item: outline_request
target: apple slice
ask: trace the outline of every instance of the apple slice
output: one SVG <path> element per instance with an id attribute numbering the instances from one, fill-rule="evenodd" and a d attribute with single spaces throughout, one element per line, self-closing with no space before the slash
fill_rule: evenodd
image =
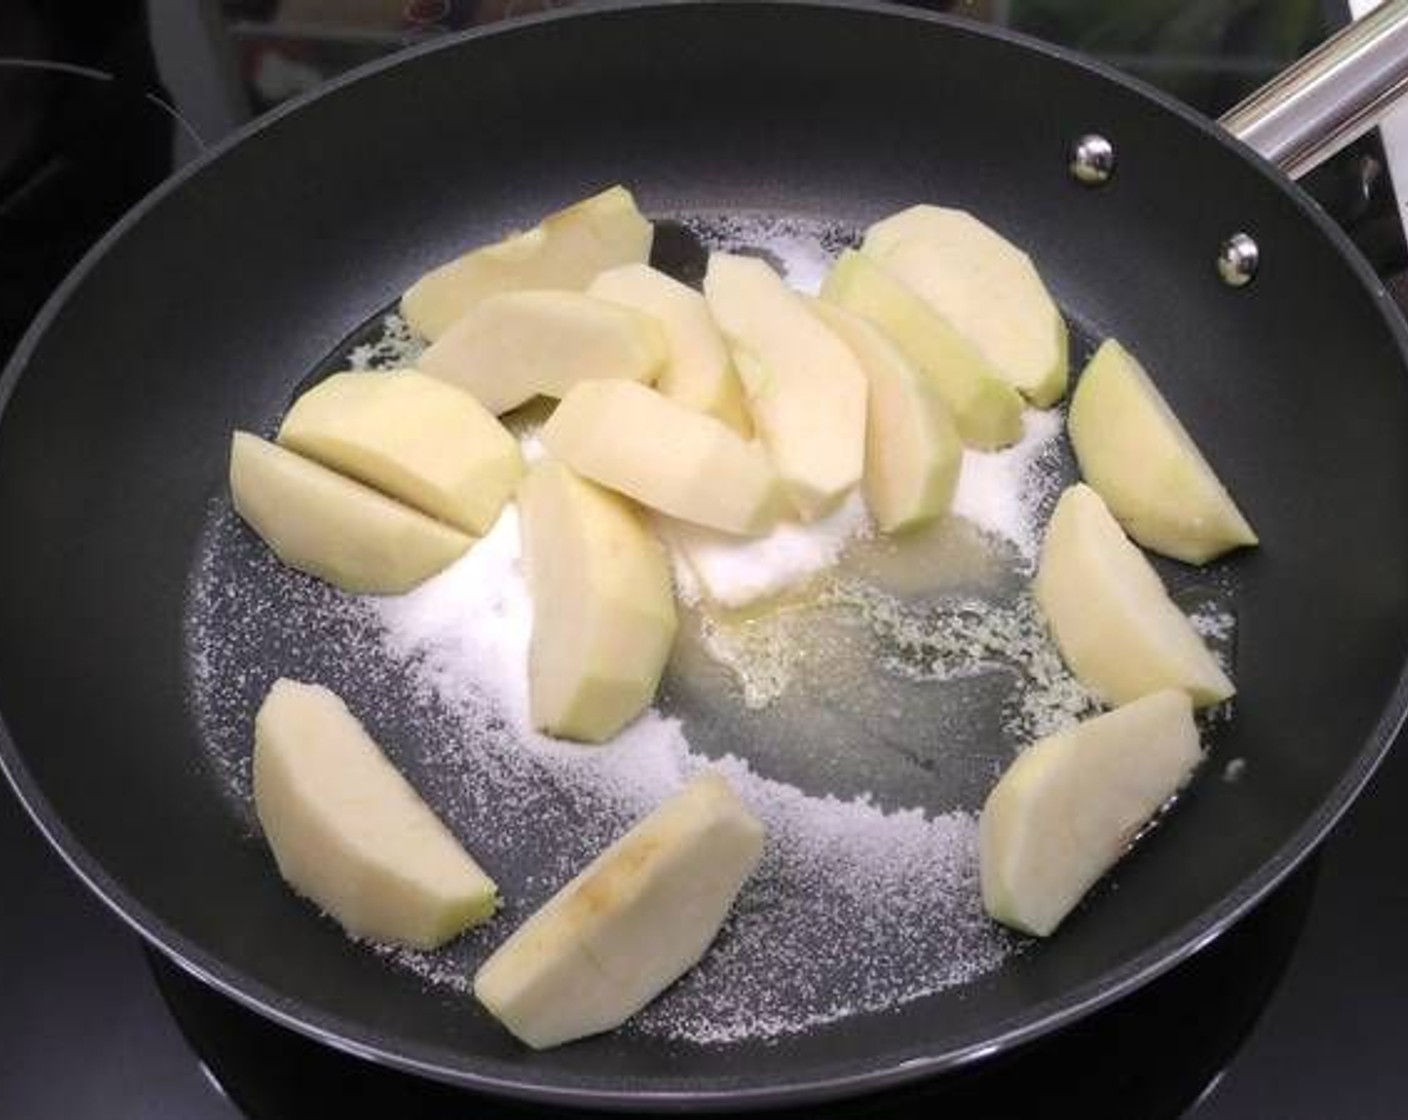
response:
<path id="1" fill-rule="evenodd" d="M 470 252 L 425 274 L 403 295 L 400 311 L 414 331 L 433 341 L 437 338 L 484 297 L 507 291 L 548 288 L 582 290 L 599 271 L 626 263 L 648 260 L 653 238 L 653 225 L 640 214 L 629 191 L 619 186 L 614 187 L 548 216 L 536 227 Z"/>
<path id="2" fill-rule="evenodd" d="M 337 695 L 323 687 L 280 678 L 269 691 L 256 716 L 253 779 L 255 809 L 282 876 L 297 891 L 334 917 L 350 936 L 429 949 L 490 918 L 499 905 L 496 886 L 390 762 Z"/>
<path id="3" fill-rule="evenodd" d="M 513 1035 L 537 1050 L 612 1029 L 640 1010 L 699 960 L 712 943 L 742 885 L 760 861 L 764 842 L 764 827 L 717 772 L 704 771 L 613 843 L 516 930 L 479 970 L 474 981 L 475 996 Z"/>
<path id="4" fill-rule="evenodd" d="M 572 385 L 583 380 L 611 377 L 643 381 L 654 380 L 669 356 L 663 331 L 652 316 L 577 292 L 521 291 L 486 298 L 422 353 L 416 364 L 422 371 L 466 390 L 494 415 L 502 414 L 538 396 L 561 397 Z"/>
<path id="5" fill-rule="evenodd" d="M 583 381 L 569 391 L 539 434 L 547 449 L 579 474 L 673 517 L 737 534 L 756 535 L 769 531 L 785 505 L 778 478 L 764 450 L 711 416 L 697 411 L 632 380 Z"/>
<path id="6" fill-rule="evenodd" d="M 1049 524 L 1034 585 L 1035 596 L 1067 665 L 1079 680 L 1108 703 L 1123 704 L 1164 688 L 1179 688 L 1188 693 L 1198 708 L 1228 699 L 1236 689 L 1186 617 L 1170 599 L 1156 571 L 1123 532 L 1097 493 L 1085 484 L 1075 484 L 1062 493 Z"/>
<path id="7" fill-rule="evenodd" d="M 1049 407 L 1065 393 L 1068 376 L 1068 336 L 1065 321 L 1028 255 L 966 211 L 917 204 L 869 227 L 861 251 L 875 259 L 929 304 L 984 355 L 996 370 L 1037 407 Z"/>
<path id="8" fill-rule="evenodd" d="M 522 456 L 515 438 L 467 392 L 414 370 L 380 373 L 336 373 L 300 396 L 284 419 L 277 442 L 471 534 L 483 535 L 493 524 L 523 471 Z"/>
<path id="9" fill-rule="evenodd" d="M 1029 746 L 1006 771 L 987 799 L 980 818 L 979 840 L 981 889 L 986 911 L 999 922 L 1039 936 L 1049 936 L 1094 883 L 1119 860 L 1141 828 L 1183 786 L 1202 757 L 1188 695 L 1180 690 L 1161 690 Z"/>
<path id="10" fill-rule="evenodd" d="M 901 532 L 946 513 L 951 505 L 962 463 L 963 446 L 944 400 L 928 378 L 916 369 L 877 326 L 844 308 L 813 299 L 808 306 L 852 349 L 869 381 L 867 441 L 864 486 L 867 503 L 881 530 Z"/>
<path id="11" fill-rule="evenodd" d="M 535 727 L 557 736 L 591 742 L 608 740 L 651 703 L 670 652 L 677 624 L 671 576 L 664 550 L 627 500 L 579 477 L 561 461 L 543 460 L 533 466 L 518 487 L 522 540 L 534 618 L 529 654 L 530 716 Z"/>
<path id="12" fill-rule="evenodd" d="M 703 295 L 645 264 L 629 264 L 600 273 L 587 289 L 588 294 L 637 309 L 655 317 L 665 332 L 670 355 L 655 385 L 664 394 L 693 409 L 710 414 L 725 423 L 747 439 L 753 433 L 741 385 L 729 357 L 727 345 L 711 315 Z"/>
<path id="13" fill-rule="evenodd" d="M 239 430 L 231 438 L 230 483 L 235 510 L 270 547 L 283 563 L 353 593 L 394 594 L 405 592 L 453 562 L 475 542 L 473 538 L 297 454 Z"/>
<path id="14" fill-rule="evenodd" d="M 806 306 L 765 262 L 754 258 L 715 253 L 710 256 L 703 287 L 711 310 L 729 343 L 756 428 L 769 451 L 794 507 L 804 520 L 814 520 L 838 505 L 845 494 L 861 480 L 864 463 L 867 380 L 853 354 Z"/>
<path id="15" fill-rule="evenodd" d="M 1200 565 L 1238 546 L 1258 544 L 1258 537 L 1140 363 L 1113 338 L 1102 343 L 1080 377 L 1069 408 L 1068 431 L 1084 478 L 1102 497 L 1129 535 L 1147 548 L 1176 559 Z"/>
<path id="16" fill-rule="evenodd" d="M 820 298 L 870 320 L 882 329 L 913 364 L 930 377 L 948 405 L 965 445 L 991 451 L 1017 442 L 1022 436 L 1023 399 L 970 342 L 928 304 L 869 257 L 850 249 L 843 253 L 824 282 Z"/>

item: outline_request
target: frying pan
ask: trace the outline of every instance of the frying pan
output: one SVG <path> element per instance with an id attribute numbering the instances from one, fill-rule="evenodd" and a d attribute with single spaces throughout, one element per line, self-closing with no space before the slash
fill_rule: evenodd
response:
<path id="1" fill-rule="evenodd" d="M 1404 327 L 1375 277 L 1322 212 L 1251 150 L 1157 92 L 1060 50 L 944 17 L 869 5 L 724 3 L 614 7 L 540 19 L 423 48 L 264 119 L 169 182 L 127 216 L 71 275 L 21 344 L 0 385 L 0 756 L 19 797 L 77 874 L 136 929 L 198 977 L 271 1018 L 358 1055 L 487 1091 L 547 1101 L 629 1109 L 758 1107 L 856 1094 L 951 1069 L 1074 1021 L 1188 957 L 1252 906 L 1327 833 L 1387 749 L 1408 705 L 1408 383 Z M 190 702 L 183 630 L 191 570 L 224 484 L 229 430 L 270 427 L 302 380 L 431 264 L 616 180 L 632 185 L 646 213 L 754 212 L 820 217 L 856 226 L 921 199 L 969 208 L 1026 248 L 1084 336 L 1116 335 L 1145 359 L 1256 525 L 1265 544 L 1226 567 L 1237 586 L 1236 717 L 1213 737 L 1214 759 L 1171 816 L 1060 933 L 971 984 L 771 1041 L 707 1046 L 665 1042 L 627 1030 L 538 1055 L 521 1049 L 467 999 L 447 998 L 354 946 L 290 894 L 219 788 Z M 1071 174 L 1071 143 L 1093 133 L 1113 146 L 1115 173 L 1094 187 Z M 1237 231 L 1260 250 L 1253 282 L 1228 284 L 1214 264 Z M 522 864 L 492 868 L 509 891 L 532 872 L 529 843 Z M 1246 278 L 1246 242 L 1221 262 L 1227 279 Z M 1219 764 L 1245 759 L 1241 781 L 1220 781 Z M 283 671 L 283 649 L 269 649 L 263 682 Z M 1275 132 L 1280 118 L 1266 110 L 1255 126 Z"/>

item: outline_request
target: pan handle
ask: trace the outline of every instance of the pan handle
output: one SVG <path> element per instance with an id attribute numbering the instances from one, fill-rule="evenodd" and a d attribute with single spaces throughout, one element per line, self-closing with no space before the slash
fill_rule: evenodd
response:
<path id="1" fill-rule="evenodd" d="M 1376 125 L 1397 100 L 1408 93 L 1408 0 L 1388 0 L 1369 14 L 1357 20 L 1224 114 L 1218 121 L 1228 131 L 1296 180 Z"/>

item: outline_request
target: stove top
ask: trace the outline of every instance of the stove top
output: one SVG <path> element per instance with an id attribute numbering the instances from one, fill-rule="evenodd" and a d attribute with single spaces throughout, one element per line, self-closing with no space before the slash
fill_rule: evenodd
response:
<path id="1" fill-rule="evenodd" d="M 1408 972 L 1394 952 L 1408 918 L 1408 894 L 1391 856 L 1408 841 L 1408 755 L 1394 753 L 1328 844 L 1248 919 L 1182 966 L 1106 1012 L 975 1071 L 897 1096 L 847 1105 L 836 1114 L 849 1117 L 1077 1115 L 1093 1117 L 1398 1117 L 1408 1090 L 1398 1025 L 1408 994 Z M 348 68 L 431 35 L 548 6 L 543 0 L 110 0 L 100 7 L 47 0 L 7 0 L 0 12 L 0 355 L 4 354 L 72 263 L 122 212 L 176 166 L 253 115 Z M 0 936 L 0 1116 L 220 1120 L 389 1112 L 401 1118 L 474 1114 L 473 1098 L 334 1053 L 246 1012 L 151 952 L 68 873 L 7 793 L 0 792 L 0 889 L 11 897 Z M 994 0 L 960 5 L 962 12 L 1091 51 L 1215 114 L 1318 40 L 1346 15 L 1340 5 L 1206 0 Z M 1346 228 L 1408 309 L 1408 255 L 1384 147 L 1370 138 L 1317 172 L 1309 188 Z M 494 1103 L 492 1115 L 538 1115 Z"/>

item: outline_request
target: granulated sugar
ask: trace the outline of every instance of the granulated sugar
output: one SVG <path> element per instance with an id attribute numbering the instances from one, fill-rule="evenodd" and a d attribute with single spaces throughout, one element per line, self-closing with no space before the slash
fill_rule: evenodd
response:
<path id="1" fill-rule="evenodd" d="M 583 777 L 615 801 L 625 813 L 640 813 L 682 783 L 690 768 L 684 763 L 688 750 L 678 723 L 650 709 L 607 744 L 582 748 L 534 732 L 529 717 L 527 666 L 533 609 L 520 561 L 519 519 L 515 506 L 505 508 L 491 532 L 452 566 L 406 595 L 367 600 L 383 625 L 385 650 L 394 658 L 414 665 L 417 677 L 449 705 L 460 704 L 467 695 L 493 708 L 506 723 L 516 742 L 571 777 Z"/>
<path id="2" fill-rule="evenodd" d="M 844 801 L 807 795 L 792 786 L 760 779 L 737 758 L 725 758 L 717 764 L 765 823 L 769 835 L 763 863 L 739 899 L 727 927 L 703 964 L 636 1019 L 637 1028 L 698 1041 L 724 1042 L 786 1034 L 856 1014 L 885 1009 L 987 973 L 1018 947 L 1019 940 L 993 925 L 983 912 L 977 878 L 977 825 L 971 814 L 953 812 L 933 819 L 915 810 L 887 814 L 863 800 Z"/>
<path id="3" fill-rule="evenodd" d="M 989 533 L 1011 543 L 1026 562 L 1034 562 L 1039 548 L 1045 508 L 1059 487 L 1059 476 L 1047 460 L 1060 456 L 1057 438 L 1063 429 L 1063 411 L 1027 409 L 1023 414 L 1024 432 L 1022 439 L 1012 447 L 996 452 L 965 451 L 952 511 Z"/>
<path id="4" fill-rule="evenodd" d="M 349 369 L 366 371 L 395 369 L 413 366 L 427 345 L 427 341 L 416 335 L 404 318 L 392 311 L 382 317 L 380 333 L 373 340 L 358 345 L 348 352 L 346 365 Z"/>
<path id="5" fill-rule="evenodd" d="M 768 856 L 743 896 L 726 935 L 706 963 L 635 1022 L 638 1029 L 699 1041 L 769 1036 L 918 997 L 992 968 L 1016 943 L 983 918 L 976 882 L 975 820 L 964 812 L 931 818 L 914 809 L 890 814 L 868 801 L 818 797 L 759 775 L 745 761 L 727 755 L 716 762 L 769 828 Z M 406 596 L 370 603 L 385 628 L 384 646 L 447 704 L 483 721 L 485 703 L 506 721 L 517 749 L 545 762 L 553 780 L 633 818 L 645 813 L 711 760 L 692 750 L 679 722 L 650 709 L 610 743 L 587 748 L 539 736 L 528 724 L 526 666 L 532 607 L 519 563 L 517 513 L 510 507 L 491 533 L 453 567 Z M 476 755 L 506 746 L 475 743 Z M 469 725 L 462 734 L 473 741 L 477 728 Z"/>
<path id="6" fill-rule="evenodd" d="M 1231 593 L 1226 589 L 1217 589 L 1213 586 L 1205 585 L 1194 589 L 1204 598 L 1186 613 L 1193 628 L 1201 637 L 1223 670 L 1231 674 L 1234 666 L 1237 625 L 1236 616 L 1225 599 Z M 1199 723 L 1206 729 L 1228 721 L 1235 715 L 1236 696 L 1198 712 Z"/>
<path id="7" fill-rule="evenodd" d="M 1189 614 L 1189 619 L 1195 631 L 1212 645 L 1226 647 L 1232 640 L 1235 628 L 1235 616 L 1221 604 L 1210 602 L 1202 605 L 1196 610 Z"/>
<path id="8" fill-rule="evenodd" d="M 719 765 L 768 827 L 768 853 L 707 960 L 625 1029 L 686 1041 L 710 1042 L 769 1037 L 906 1002 L 995 968 L 1020 943 L 983 917 L 976 880 L 975 820 L 971 813 L 885 808 L 865 797 L 842 800 L 768 778 L 737 756 L 711 760 L 692 748 L 679 721 L 652 709 L 610 744 L 592 748 L 546 739 L 527 727 L 526 660 L 532 611 L 519 563 L 517 516 L 510 506 L 493 530 L 456 564 L 405 597 L 352 598 L 282 567 L 224 505 L 216 512 L 192 590 L 187 632 L 193 704 L 222 782 L 247 820 L 252 716 L 271 682 L 281 674 L 322 683 L 341 693 L 381 745 L 503 888 L 505 909 L 495 920 L 437 952 L 381 951 L 393 966 L 410 969 L 427 984 L 467 992 L 475 968 L 508 932 L 615 837 L 705 765 Z"/>
<path id="9" fill-rule="evenodd" d="M 739 608 L 795 588 L 833 566 L 849 542 L 870 532 L 869 516 L 861 494 L 854 490 L 834 512 L 810 524 L 784 521 L 767 535 L 755 538 L 739 537 L 669 519 L 662 519 L 662 533 L 673 553 L 677 573 L 682 565 L 689 570 L 679 581 L 687 602 L 695 602 L 699 593 L 720 607 Z"/>
<path id="10" fill-rule="evenodd" d="M 774 215 L 729 214 L 685 217 L 680 223 L 697 238 L 703 249 L 710 252 L 739 253 L 761 257 L 774 267 L 793 289 L 812 294 L 817 293 L 836 256 L 844 249 L 856 243 L 858 239 L 852 227 L 837 222 L 799 218 L 780 218 Z"/>
<path id="11" fill-rule="evenodd" d="M 308 680 L 323 651 L 365 645 L 375 625 L 353 599 L 323 583 L 284 567 L 232 512 L 226 498 L 213 502 L 207 527 L 199 546 L 186 601 L 185 634 L 188 693 L 195 717 L 205 736 L 208 755 L 233 808 L 247 826 L 253 828 L 251 774 L 252 714 L 280 673 Z M 368 695 L 374 697 L 395 667 L 369 663 L 359 677 L 366 682 Z"/>

